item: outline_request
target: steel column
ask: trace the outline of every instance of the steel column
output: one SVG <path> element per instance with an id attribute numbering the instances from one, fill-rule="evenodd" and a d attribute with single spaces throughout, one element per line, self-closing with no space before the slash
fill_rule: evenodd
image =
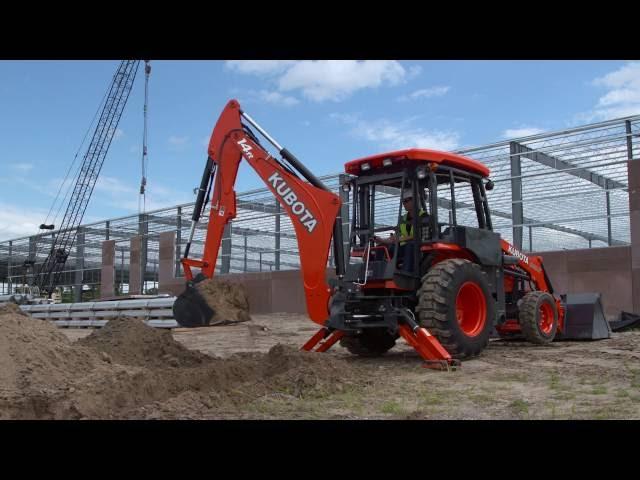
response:
<path id="1" fill-rule="evenodd" d="M 513 244 L 517 249 L 522 249 L 523 231 L 522 227 L 523 221 L 522 185 L 521 172 L 521 157 L 517 154 L 518 150 L 518 146 L 516 142 L 510 142 L 510 167 L 511 179 L 512 201 L 512 219 L 513 225 L 518 225 L 513 227 Z"/>

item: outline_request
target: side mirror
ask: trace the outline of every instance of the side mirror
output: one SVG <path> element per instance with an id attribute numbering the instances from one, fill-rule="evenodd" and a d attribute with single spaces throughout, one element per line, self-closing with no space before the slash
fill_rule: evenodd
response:
<path id="1" fill-rule="evenodd" d="M 492 180 L 488 180 L 486 184 L 485 185 L 485 190 L 489 191 L 493 190 L 494 186 L 494 182 Z"/>

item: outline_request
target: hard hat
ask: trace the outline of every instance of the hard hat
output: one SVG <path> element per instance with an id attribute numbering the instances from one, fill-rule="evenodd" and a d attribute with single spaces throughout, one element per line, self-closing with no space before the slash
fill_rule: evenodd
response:
<path id="1" fill-rule="evenodd" d="M 413 194 L 411 190 L 409 189 L 408 189 L 403 192 L 402 199 L 403 201 L 409 198 L 413 199 Z"/>

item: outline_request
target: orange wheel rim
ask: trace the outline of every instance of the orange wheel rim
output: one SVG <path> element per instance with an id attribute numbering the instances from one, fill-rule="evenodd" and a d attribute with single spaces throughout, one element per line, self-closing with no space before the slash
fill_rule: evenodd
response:
<path id="1" fill-rule="evenodd" d="M 464 283 L 459 290 L 456 299 L 456 315 L 458 323 L 463 333 L 470 337 L 476 336 L 483 331 L 486 321 L 486 300 L 483 291 L 477 283 L 469 281 Z"/>
<path id="2" fill-rule="evenodd" d="M 545 302 L 539 307 L 539 318 L 538 320 L 540 331 L 546 335 L 550 334 L 553 328 L 554 320 L 554 312 L 552 307 L 549 303 Z"/>

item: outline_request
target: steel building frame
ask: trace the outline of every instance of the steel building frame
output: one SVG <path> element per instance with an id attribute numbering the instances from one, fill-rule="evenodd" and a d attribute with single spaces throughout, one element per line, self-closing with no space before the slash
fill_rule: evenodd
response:
<path id="1" fill-rule="evenodd" d="M 463 149 L 456 152 L 481 161 L 490 168 L 495 187 L 488 195 L 496 231 L 525 252 L 630 245 L 630 226 L 627 161 L 640 158 L 640 115 L 629 117 Z M 99 284 L 103 240 L 116 240 L 116 284 L 128 287 L 129 246 L 132 237 L 141 236 L 145 292 L 157 285 L 159 254 L 158 237 L 161 232 L 176 231 L 175 272 L 181 277 L 179 258 L 187 238 L 193 202 L 148 212 L 83 225 L 77 228 L 77 239 L 62 275 L 61 284 L 78 287 Z M 263 188 L 238 194 L 238 216 L 226 230 L 217 265 L 219 273 L 252 272 L 299 268 L 296 237 L 290 220 L 267 189 Z M 54 232 L 0 241 L 0 293 L 8 293 L 11 284 L 23 283 L 23 261 L 37 254 L 36 262 L 43 262 Z M 397 214 L 397 192 L 387 189 L 378 201 L 376 222 L 392 225 Z M 350 209 L 347 195 L 339 188 L 343 173 L 321 177 L 326 184 L 340 194 L 345 202 L 342 213 L 343 227 L 348 230 Z M 456 192 L 456 210 L 459 223 L 472 220 L 472 197 Z M 206 213 L 198 227 L 192 245 L 193 257 L 201 253 L 206 229 Z M 447 211 L 451 204 L 444 194 L 439 207 Z"/>

